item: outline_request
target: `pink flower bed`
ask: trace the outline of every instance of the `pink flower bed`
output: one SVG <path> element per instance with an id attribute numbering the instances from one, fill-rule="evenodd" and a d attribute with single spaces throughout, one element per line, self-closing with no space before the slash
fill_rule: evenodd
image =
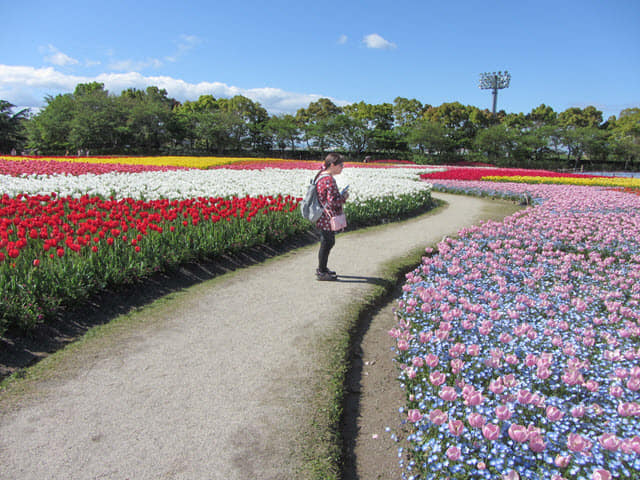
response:
<path id="1" fill-rule="evenodd" d="M 390 333 L 396 340 L 400 377 L 407 396 L 406 416 L 409 427 L 409 461 L 403 463 L 407 479 L 579 479 L 634 478 L 640 467 L 640 196 L 594 187 L 510 184 L 443 180 L 434 187 L 471 193 L 533 196 L 536 204 L 499 222 L 490 222 L 458 232 L 460 237 L 438 243 L 438 251 L 408 275 L 397 313 L 398 323 Z"/>

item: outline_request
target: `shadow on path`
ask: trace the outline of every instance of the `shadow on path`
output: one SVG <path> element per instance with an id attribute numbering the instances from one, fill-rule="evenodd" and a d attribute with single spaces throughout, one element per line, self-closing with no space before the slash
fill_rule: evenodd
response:
<path id="1" fill-rule="evenodd" d="M 373 277 L 355 276 L 349 275 L 338 275 L 337 280 L 338 282 L 347 283 L 364 283 L 377 285 L 382 286 L 388 286 L 390 285 L 389 281 L 384 279 L 385 278 Z"/>

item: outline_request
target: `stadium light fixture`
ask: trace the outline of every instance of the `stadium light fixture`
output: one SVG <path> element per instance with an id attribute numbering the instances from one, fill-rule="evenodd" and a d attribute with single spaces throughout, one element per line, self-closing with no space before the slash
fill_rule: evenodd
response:
<path id="1" fill-rule="evenodd" d="M 491 89 L 493 94 L 493 107 L 492 112 L 495 117 L 496 111 L 498 90 L 501 89 L 508 88 L 510 83 L 511 76 L 509 72 L 505 71 L 500 71 L 496 72 L 486 72 L 480 74 L 479 87 L 481 89 Z"/>

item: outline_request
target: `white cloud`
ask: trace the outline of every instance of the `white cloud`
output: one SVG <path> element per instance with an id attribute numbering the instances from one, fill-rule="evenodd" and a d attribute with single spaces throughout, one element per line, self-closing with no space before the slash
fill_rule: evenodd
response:
<path id="1" fill-rule="evenodd" d="M 110 62 L 108 66 L 112 70 L 121 71 L 142 70 L 149 67 L 155 68 L 159 68 L 163 66 L 163 63 L 160 59 L 149 58 L 141 61 L 131 60 L 122 60 L 114 61 Z"/>
<path id="2" fill-rule="evenodd" d="M 338 40 L 338 44 L 342 45 L 347 43 L 348 39 L 347 35 L 344 35 L 344 34 L 340 36 Z"/>
<path id="3" fill-rule="evenodd" d="M 118 94 L 128 88 L 144 89 L 149 86 L 156 86 L 167 91 L 169 96 L 180 101 L 195 100 L 201 95 L 210 94 L 217 98 L 227 98 L 237 95 L 242 95 L 258 102 L 272 114 L 292 113 L 323 97 L 323 95 L 289 92 L 276 88 L 268 87 L 244 89 L 219 82 L 202 82 L 195 84 L 167 76 L 145 76 L 138 72 L 117 72 L 100 74 L 96 76 L 88 76 L 68 75 L 60 72 L 51 67 L 45 68 L 37 68 L 26 66 L 12 66 L 0 64 L 0 98 L 8 101 L 13 104 L 32 108 L 43 107 L 45 96 L 73 92 L 77 84 L 96 81 L 104 84 L 106 89 L 113 94 Z M 335 104 L 341 106 L 350 103 L 342 100 L 332 99 Z"/>
<path id="4" fill-rule="evenodd" d="M 165 57 L 165 60 L 169 62 L 176 62 L 176 61 L 202 42 L 200 38 L 194 35 L 181 34 L 179 39 L 176 43 L 177 47 L 175 54 Z"/>
<path id="5" fill-rule="evenodd" d="M 74 65 L 79 64 L 79 61 L 71 57 L 60 51 L 53 45 L 50 44 L 46 47 L 41 47 L 40 50 L 43 53 L 47 53 L 44 58 L 45 62 L 58 66 L 63 66 Z"/>
<path id="6" fill-rule="evenodd" d="M 367 35 L 363 38 L 363 42 L 368 48 L 379 49 L 396 49 L 396 44 L 389 41 L 384 38 L 377 33 Z"/>

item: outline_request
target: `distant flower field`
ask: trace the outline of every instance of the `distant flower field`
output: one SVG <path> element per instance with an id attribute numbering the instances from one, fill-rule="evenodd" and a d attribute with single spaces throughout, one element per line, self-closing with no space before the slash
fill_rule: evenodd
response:
<path id="1" fill-rule="evenodd" d="M 63 306 L 72 304 L 104 289 L 137 282 L 144 277 L 184 262 L 238 251 L 260 244 L 281 242 L 307 231 L 312 227 L 297 211 L 298 203 L 320 163 L 273 160 L 226 159 L 237 168 L 191 168 L 176 165 L 198 163 L 165 157 L 139 159 L 141 163 L 101 157 L 33 159 L 7 157 L 0 162 L 0 333 L 10 326 L 26 330 L 48 318 Z M 347 208 L 351 226 L 364 226 L 395 216 L 427 209 L 431 204 L 429 183 L 420 180 L 415 167 L 380 168 L 347 168 L 339 180 L 342 185 L 350 184 L 352 195 Z M 281 169 L 283 163 L 297 168 Z"/>

